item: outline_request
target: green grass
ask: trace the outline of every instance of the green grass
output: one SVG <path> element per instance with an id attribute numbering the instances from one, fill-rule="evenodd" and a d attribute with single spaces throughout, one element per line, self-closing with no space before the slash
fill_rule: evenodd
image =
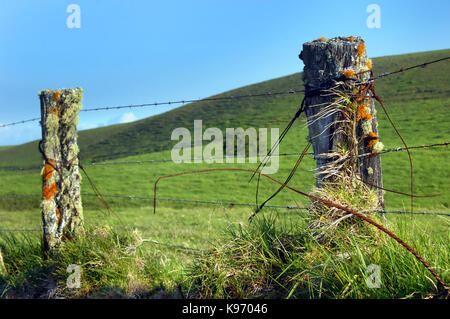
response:
<path id="1" fill-rule="evenodd" d="M 188 271 L 188 277 L 191 289 L 195 296 L 201 298 L 425 298 L 437 295 L 437 290 L 430 278 L 430 274 L 406 249 L 401 249 L 397 243 L 384 237 L 370 240 L 353 235 L 343 234 L 350 241 L 331 248 L 318 243 L 313 239 L 307 228 L 307 218 L 301 218 L 288 222 L 281 222 L 276 215 L 268 215 L 249 227 L 233 227 L 229 229 L 229 240 L 224 244 L 215 246 L 212 250 L 197 260 Z M 415 246 L 426 260 L 430 260 L 447 283 L 450 278 L 449 270 L 440 266 L 448 263 L 448 237 L 430 238 L 429 233 L 430 229 L 421 223 L 399 221 L 389 223 L 390 228 Z M 370 288 L 365 280 L 369 274 L 367 268 L 371 263 L 380 266 L 381 283 L 379 288 Z"/>
<path id="2" fill-rule="evenodd" d="M 0 248 L 3 252 L 7 273 L 0 276 L 0 293 L 2 297 L 15 298 L 77 298 L 81 297 L 108 298 L 232 298 L 424 298 L 438 294 L 431 275 L 412 255 L 387 236 L 375 234 L 376 239 L 365 239 L 354 235 L 342 234 L 350 240 L 333 248 L 319 244 L 313 239 L 307 227 L 308 217 L 303 214 L 278 214 L 272 211 L 260 215 L 249 225 L 240 221 L 247 216 L 245 210 L 223 209 L 213 212 L 207 209 L 193 210 L 164 210 L 167 218 L 160 216 L 144 226 L 142 218 L 145 212 L 139 210 L 135 216 L 120 216 L 142 230 L 138 233 L 123 229 L 117 219 L 111 216 L 103 218 L 101 224 L 112 224 L 113 228 L 92 224 L 93 216 L 87 213 L 87 220 L 92 222 L 87 226 L 86 235 L 77 240 L 68 242 L 57 258 L 46 260 L 42 258 L 40 237 L 33 233 L 0 233 Z M 388 227 L 411 245 L 439 274 L 447 283 L 450 278 L 448 268 L 448 219 L 440 218 L 437 222 L 445 225 L 442 229 L 436 228 L 435 222 L 425 218 L 404 219 L 393 217 L 388 217 Z M 82 265 L 81 288 L 72 290 L 66 287 L 67 267 L 72 264 Z M 368 264 L 377 264 L 381 270 L 381 288 L 369 289 L 365 282 Z M 190 251 L 144 242 L 140 239 L 164 239 L 171 243 L 204 249 L 203 252 Z M 197 214 L 195 219 L 186 216 L 193 213 Z"/>

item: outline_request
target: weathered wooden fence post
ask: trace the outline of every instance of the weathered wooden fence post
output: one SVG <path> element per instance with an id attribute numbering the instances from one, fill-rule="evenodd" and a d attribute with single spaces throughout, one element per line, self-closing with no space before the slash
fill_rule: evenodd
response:
<path id="1" fill-rule="evenodd" d="M 79 172 L 78 161 L 79 149 L 77 143 L 77 132 L 78 114 L 81 108 L 82 88 L 71 88 L 58 90 L 44 90 L 39 93 L 41 108 L 42 141 L 39 146 L 44 160 L 44 166 L 41 173 L 42 177 L 42 204 L 41 202 L 44 237 L 44 254 L 53 253 L 60 247 L 62 240 L 78 235 L 83 230 L 83 216 L 80 189 L 81 177 Z"/>
<path id="2" fill-rule="evenodd" d="M 329 175 L 327 164 L 337 160 L 331 153 L 338 151 L 348 152 L 347 158 L 353 161 L 354 171 L 359 173 L 360 178 L 366 183 L 382 187 L 382 177 L 381 160 L 379 155 L 361 157 L 357 156 L 367 153 L 379 152 L 384 146 L 379 142 L 374 99 L 368 96 L 370 92 L 365 85 L 359 84 L 371 76 L 372 62 L 367 58 L 364 41 L 359 37 L 338 37 L 330 39 L 320 39 L 305 43 L 299 57 L 304 61 L 305 111 L 308 119 L 309 135 L 317 162 L 317 168 L 316 183 L 319 188 Z M 352 134 L 347 134 L 343 126 L 350 124 L 346 115 L 342 110 L 347 107 L 353 111 L 353 123 Z M 383 191 L 377 188 L 379 203 L 384 207 Z M 335 92 L 343 92 L 345 97 L 339 96 Z M 335 103 L 338 97 L 342 98 L 340 103 Z"/>
<path id="3" fill-rule="evenodd" d="M 1 249 L 0 252 L 0 275 L 2 275 L 6 274 L 6 269 L 4 264 Z"/>

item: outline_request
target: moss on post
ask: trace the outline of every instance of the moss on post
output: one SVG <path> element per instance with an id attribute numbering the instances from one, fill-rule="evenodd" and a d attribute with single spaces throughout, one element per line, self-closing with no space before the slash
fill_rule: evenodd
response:
<path id="1" fill-rule="evenodd" d="M 299 57 L 304 61 L 305 105 L 305 111 L 308 119 L 309 137 L 312 144 L 317 162 L 317 176 L 316 183 L 319 188 L 326 182 L 331 181 L 338 175 L 347 174 L 350 182 L 355 183 L 352 179 L 359 178 L 368 185 L 383 186 L 380 156 L 359 156 L 363 154 L 382 151 L 383 146 L 378 136 L 375 104 L 367 85 L 359 85 L 371 77 L 372 61 L 367 57 L 364 40 L 359 37 L 337 37 L 330 39 L 323 38 L 303 44 L 303 49 Z M 379 204 L 384 207 L 383 191 L 376 187 Z"/>
<path id="2" fill-rule="evenodd" d="M 6 274 L 6 270 L 3 260 L 1 249 L 0 250 L 0 275 L 4 275 Z"/>
<path id="3" fill-rule="evenodd" d="M 44 161 L 41 173 L 42 177 L 42 200 L 41 204 L 44 235 L 44 250 L 45 254 L 56 252 L 65 238 L 70 238 L 77 235 L 83 231 L 83 212 L 80 192 L 81 176 L 79 172 L 78 161 L 79 149 L 77 145 L 77 132 L 78 114 L 81 109 L 82 93 L 82 88 L 73 88 L 57 90 L 45 90 L 40 92 L 42 137 L 40 148 Z"/>

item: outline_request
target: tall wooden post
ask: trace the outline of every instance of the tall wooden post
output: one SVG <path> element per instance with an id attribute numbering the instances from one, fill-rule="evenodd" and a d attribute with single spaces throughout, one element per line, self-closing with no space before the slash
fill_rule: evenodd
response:
<path id="1" fill-rule="evenodd" d="M 78 114 L 81 108 L 82 88 L 71 88 L 58 90 L 44 90 L 39 93 L 41 109 L 42 140 L 40 144 L 40 150 L 44 159 L 44 165 L 41 173 L 42 177 L 42 200 L 41 204 L 44 236 L 44 254 L 55 252 L 60 246 L 63 240 L 78 235 L 83 229 L 83 216 L 80 189 L 81 177 L 79 172 L 78 161 L 79 149 L 77 143 L 77 132 Z"/>
<path id="2" fill-rule="evenodd" d="M 382 177 L 381 160 L 379 155 L 374 156 L 358 157 L 359 155 L 381 151 L 383 146 L 378 137 L 375 103 L 372 98 L 368 97 L 371 91 L 365 91 L 368 85 L 358 85 L 371 76 L 372 64 L 371 60 L 367 58 L 364 41 L 359 37 L 338 37 L 330 39 L 320 39 L 309 42 L 303 44 L 303 49 L 299 57 L 304 61 L 304 71 L 303 76 L 305 87 L 305 111 L 308 119 L 309 135 L 317 162 L 316 184 L 320 188 L 326 176 L 325 170 L 328 164 L 334 160 L 333 156 L 324 155 L 341 150 L 349 152 L 351 159 L 354 163 L 354 170 L 358 172 L 361 179 L 366 183 L 382 187 Z M 353 114 L 353 134 L 345 134 L 341 127 L 347 118 L 343 111 L 346 106 Z M 344 92 L 345 96 L 350 98 L 346 103 L 335 103 L 339 96 L 335 92 Z M 384 206 L 383 191 L 377 189 L 380 204 Z"/>

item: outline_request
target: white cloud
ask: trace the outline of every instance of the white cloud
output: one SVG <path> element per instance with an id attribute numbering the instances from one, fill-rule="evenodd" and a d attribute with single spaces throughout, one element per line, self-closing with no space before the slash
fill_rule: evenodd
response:
<path id="1" fill-rule="evenodd" d="M 120 123 L 126 123 L 131 122 L 137 120 L 137 119 L 133 112 L 128 112 L 130 113 L 126 113 L 122 115 L 120 119 Z"/>
<path id="2" fill-rule="evenodd" d="M 36 125 L 16 125 L 18 126 L 13 126 L 0 128 L 0 145 L 16 145 L 24 143 L 41 138 L 41 130 L 40 126 Z"/>
<path id="3" fill-rule="evenodd" d="M 100 123 L 79 123 L 77 129 L 80 130 L 86 130 L 96 128 L 102 126 L 102 124 Z"/>

